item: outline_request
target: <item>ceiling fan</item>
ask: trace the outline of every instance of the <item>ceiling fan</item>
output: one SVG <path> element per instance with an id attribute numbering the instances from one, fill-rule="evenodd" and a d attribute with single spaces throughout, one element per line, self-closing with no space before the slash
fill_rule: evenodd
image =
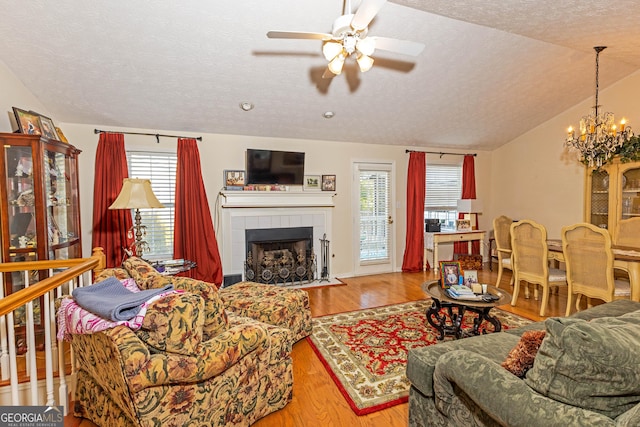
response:
<path id="1" fill-rule="evenodd" d="M 349 57 L 354 56 L 361 72 L 366 72 L 372 67 L 374 60 L 371 56 L 376 49 L 414 56 L 419 55 L 425 47 L 423 43 L 376 36 L 368 36 L 368 26 L 387 0 L 363 0 L 357 11 L 352 13 L 350 0 L 346 0 L 345 7 L 345 14 L 339 17 L 334 21 L 331 33 L 300 32 L 286 31 L 269 31 L 266 37 L 273 38 L 323 40 L 322 52 L 324 56 L 329 63 L 327 71 L 323 74 L 323 79 L 341 74 L 345 61 Z"/>

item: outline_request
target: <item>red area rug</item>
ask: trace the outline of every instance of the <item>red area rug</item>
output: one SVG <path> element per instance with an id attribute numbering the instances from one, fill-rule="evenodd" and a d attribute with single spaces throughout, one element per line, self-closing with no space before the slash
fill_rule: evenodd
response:
<path id="1" fill-rule="evenodd" d="M 364 415 L 402 403 L 407 401 L 410 384 L 405 375 L 408 349 L 437 344 L 437 332 L 426 321 L 426 311 L 431 305 L 431 299 L 319 317 L 313 319 L 313 334 L 307 338 L 350 406 L 357 415 Z M 499 309 L 493 309 L 490 313 L 500 319 L 503 330 L 526 325 L 532 321 Z M 466 313 L 463 325 L 470 330 L 473 326 L 472 314 Z M 446 336 L 445 340 L 454 339 Z"/>

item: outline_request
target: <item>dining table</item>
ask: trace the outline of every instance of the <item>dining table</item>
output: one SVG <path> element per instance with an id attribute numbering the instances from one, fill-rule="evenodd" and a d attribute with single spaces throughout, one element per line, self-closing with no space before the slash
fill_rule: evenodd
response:
<path id="1" fill-rule="evenodd" d="M 612 245 L 612 250 L 614 257 L 614 268 L 626 271 L 629 276 L 630 281 L 631 293 L 630 299 L 634 301 L 640 301 L 640 247 L 635 247 Z M 549 254 L 549 259 L 564 263 L 565 260 L 562 248 L 562 241 L 559 239 L 549 239 L 547 243 Z"/>

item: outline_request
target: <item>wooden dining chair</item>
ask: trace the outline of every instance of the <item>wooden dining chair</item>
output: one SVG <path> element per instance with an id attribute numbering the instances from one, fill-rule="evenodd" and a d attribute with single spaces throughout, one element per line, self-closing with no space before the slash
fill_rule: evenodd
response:
<path id="1" fill-rule="evenodd" d="M 510 228 L 513 223 L 512 219 L 503 215 L 493 219 L 493 224 L 494 236 L 496 244 L 496 253 L 498 261 L 498 275 L 496 285 L 499 289 L 499 287 L 504 269 L 512 270 L 512 254 L 510 232 Z M 513 285 L 514 282 L 513 273 L 509 284 Z"/>
<path id="2" fill-rule="evenodd" d="M 612 244 L 610 235 L 607 230 L 588 223 L 579 223 L 564 227 L 561 232 L 564 258 L 567 271 L 568 289 L 568 296 L 566 316 L 570 316 L 573 296 L 577 294 L 576 305 L 576 311 L 580 310 L 580 299 L 582 295 L 588 298 L 595 298 L 608 302 L 618 299 L 630 298 L 630 285 L 628 281 L 614 278 L 614 255 L 612 251 Z M 587 306 L 591 306 L 590 300 Z"/>
<path id="3" fill-rule="evenodd" d="M 517 300 L 521 281 L 542 287 L 542 301 L 540 309 L 540 316 L 544 316 L 548 305 L 550 287 L 567 286 L 566 272 L 556 268 L 549 268 L 549 262 L 547 240 L 547 233 L 544 226 L 531 220 L 522 220 L 512 224 L 510 228 L 513 257 L 514 287 L 511 305 L 515 307 Z M 529 298 L 528 285 L 525 289 L 525 297 Z M 537 299 L 539 293 L 535 288 L 535 298 Z"/>

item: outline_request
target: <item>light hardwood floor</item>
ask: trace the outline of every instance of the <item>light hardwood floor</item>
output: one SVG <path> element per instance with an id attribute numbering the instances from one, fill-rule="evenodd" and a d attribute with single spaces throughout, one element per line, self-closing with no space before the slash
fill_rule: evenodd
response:
<path id="1" fill-rule="evenodd" d="M 408 404 L 399 405 L 364 416 L 356 416 L 352 411 L 305 339 L 293 345 L 294 375 L 293 400 L 284 408 L 258 421 L 254 426 L 259 427 L 303 427 L 312 426 L 335 427 L 339 426 L 350 427 L 394 427 L 406 426 L 408 421 Z M 434 278 L 432 271 L 419 273 L 393 273 L 344 279 L 345 285 L 308 289 L 312 314 L 314 317 L 423 299 L 425 295 L 421 288 L 421 283 Z M 533 299 L 525 299 L 522 290 L 515 308 L 509 304 L 499 307 L 533 320 L 542 320 L 538 315 L 540 302 Z M 566 289 L 561 289 L 559 294 L 551 294 L 547 316 L 563 316 L 566 308 Z M 484 283 L 494 284 L 497 279 L 497 271 L 490 272 L 486 265 L 484 270 L 479 271 L 479 280 Z M 94 423 L 72 417 L 66 417 L 64 425 L 68 427 L 94 427 Z M 509 284 L 512 272 L 504 271 L 500 287 L 511 292 Z"/>

